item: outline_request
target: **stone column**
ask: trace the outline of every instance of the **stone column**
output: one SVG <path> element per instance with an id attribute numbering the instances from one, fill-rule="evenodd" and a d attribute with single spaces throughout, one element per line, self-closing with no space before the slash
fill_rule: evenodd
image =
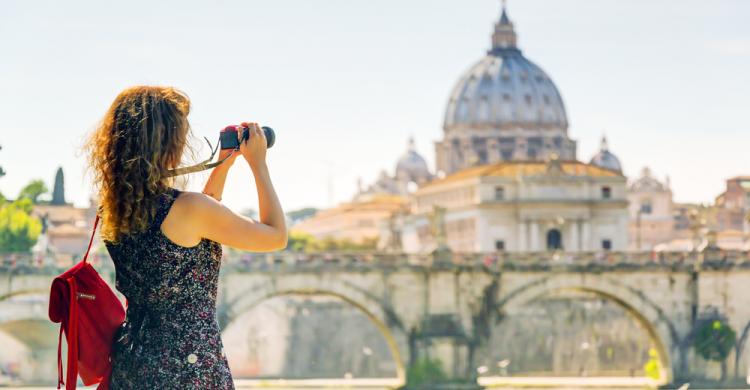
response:
<path id="1" fill-rule="evenodd" d="M 518 223 L 518 252 L 529 251 L 527 243 L 528 242 L 527 235 L 527 222 L 523 220 L 519 220 Z"/>
<path id="2" fill-rule="evenodd" d="M 471 143 L 471 139 L 467 138 L 463 138 L 461 141 L 461 151 L 463 159 L 459 163 L 457 170 L 463 169 L 471 166 L 474 162 L 474 157 L 476 154 Z"/>
<path id="3" fill-rule="evenodd" d="M 496 163 L 500 161 L 501 157 L 499 144 L 499 140 L 496 138 L 488 138 L 487 141 L 487 147 L 488 163 Z"/>
<path id="4" fill-rule="evenodd" d="M 581 250 L 588 251 L 592 250 L 591 243 L 591 224 L 590 220 L 586 220 L 582 222 L 582 243 Z"/>
<path id="5" fill-rule="evenodd" d="M 574 220 L 569 225 L 570 234 L 569 232 L 570 239 L 569 237 L 570 242 L 569 251 L 579 251 L 581 247 L 580 244 L 578 234 L 579 224 L 579 220 Z"/>
<path id="6" fill-rule="evenodd" d="M 530 246 L 530 251 L 540 251 L 541 249 L 539 242 L 540 234 L 539 225 L 539 221 L 535 220 L 531 221 Z"/>
<path id="7" fill-rule="evenodd" d="M 513 159 L 518 160 L 524 160 L 528 159 L 527 144 L 525 137 L 520 137 L 516 139 L 516 143 L 513 153 Z"/>

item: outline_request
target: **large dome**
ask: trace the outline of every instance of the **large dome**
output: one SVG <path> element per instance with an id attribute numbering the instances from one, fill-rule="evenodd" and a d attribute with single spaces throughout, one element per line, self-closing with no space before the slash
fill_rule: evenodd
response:
<path id="1" fill-rule="evenodd" d="M 523 56 L 522 52 L 514 45 L 517 37 L 504 9 L 500 21 L 496 26 L 493 38 L 493 47 L 486 56 L 468 70 L 459 80 L 450 97 L 445 116 L 445 126 L 483 127 L 487 125 L 500 128 L 505 127 L 528 127 L 541 128 L 551 127 L 567 129 L 568 123 L 563 101 L 553 81 L 541 68 Z"/>
<path id="2" fill-rule="evenodd" d="M 562 160 L 576 160 L 576 142 L 567 135 L 568 122 L 564 104 L 559 91 L 549 76 L 538 66 L 527 59 L 517 47 L 517 34 L 503 6 L 502 14 L 494 26 L 491 48 L 482 59 L 461 76 L 449 98 L 444 119 L 444 138 L 435 144 L 437 170 L 448 174 L 472 166 L 505 161 L 544 161 L 556 156 Z"/>

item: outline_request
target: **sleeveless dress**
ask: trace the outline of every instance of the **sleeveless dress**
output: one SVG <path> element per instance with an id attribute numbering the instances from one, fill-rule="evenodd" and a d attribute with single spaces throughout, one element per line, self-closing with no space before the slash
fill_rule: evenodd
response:
<path id="1" fill-rule="evenodd" d="M 203 238 L 197 246 L 184 247 L 174 243 L 161 232 L 161 225 L 180 191 L 172 187 L 159 198 L 156 216 L 151 226 L 145 232 L 124 237 L 118 243 L 104 242 L 114 263 L 116 271 L 116 287 L 128 300 L 125 321 L 115 335 L 112 357 L 111 389 L 235 389 L 224 351 L 216 315 L 217 289 L 222 250 L 219 243 Z"/>

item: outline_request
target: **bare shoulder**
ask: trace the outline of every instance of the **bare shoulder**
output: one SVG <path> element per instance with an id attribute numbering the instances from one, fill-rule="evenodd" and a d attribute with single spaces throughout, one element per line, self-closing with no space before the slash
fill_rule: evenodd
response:
<path id="1" fill-rule="evenodd" d="M 182 191 L 173 204 L 176 213 L 185 216 L 199 217 L 205 213 L 209 213 L 213 210 L 224 207 L 221 203 L 209 196 L 200 192 Z"/>
<path id="2" fill-rule="evenodd" d="M 213 207 L 212 202 L 217 202 L 205 194 L 187 191 L 181 191 L 175 200 L 161 226 L 162 233 L 174 243 L 181 246 L 187 247 L 191 247 L 200 243 L 201 237 L 201 227 L 207 219 L 206 217 L 209 213 L 206 211 Z"/>

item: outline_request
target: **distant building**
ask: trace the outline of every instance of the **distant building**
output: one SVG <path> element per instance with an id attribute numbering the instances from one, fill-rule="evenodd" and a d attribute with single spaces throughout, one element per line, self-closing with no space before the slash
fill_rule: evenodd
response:
<path id="1" fill-rule="evenodd" d="M 673 195 L 668 178 L 663 182 L 654 177 L 650 169 L 646 167 L 642 169 L 640 177 L 630 183 L 628 187 L 627 196 L 629 204 L 629 241 L 628 249 L 636 251 L 648 251 L 659 245 L 674 239 L 676 231 L 675 227 L 676 223 L 675 206 L 673 202 Z M 685 221 L 683 229 L 688 229 L 689 222 Z"/>
<path id="2" fill-rule="evenodd" d="M 668 177 L 662 182 L 646 167 L 638 177 L 629 183 L 623 173 L 622 162 L 610 149 L 606 138 L 602 137 L 599 151 L 586 163 L 577 158 L 577 142 L 568 135 L 569 122 L 561 94 L 549 75 L 526 57 L 519 48 L 515 29 L 504 6 L 499 20 L 494 24 L 490 50 L 461 76 L 449 96 L 444 116 L 442 139 L 435 143 L 436 167 L 433 175 L 411 139 L 407 152 L 400 158 L 392 175 L 384 170 L 374 183 L 365 188 L 361 186 L 353 201 L 320 213 L 294 227 L 321 237 L 357 238 L 379 236 L 379 248 L 422 254 L 443 246 L 459 252 L 528 251 L 562 250 L 569 251 L 631 250 L 635 251 L 700 249 L 712 240 L 721 248 L 749 248 L 750 177 L 737 177 L 727 181 L 727 190 L 717 198 L 715 206 L 675 203 Z"/>
<path id="3" fill-rule="evenodd" d="M 431 217 L 435 206 L 445 208 L 443 224 L 448 247 L 459 252 L 528 251 L 562 250 L 569 251 L 623 250 L 627 247 L 626 179 L 621 173 L 604 168 L 576 161 L 560 161 L 553 157 L 548 162 L 526 161 L 505 162 L 469 168 L 432 182 L 420 188 L 414 195 L 413 208 L 403 227 L 402 244 L 406 252 L 428 252 L 436 248 Z"/>
<path id="4" fill-rule="evenodd" d="M 726 190 L 716 198 L 713 205 L 706 205 L 683 203 L 673 203 L 673 230 L 670 237 L 664 239 L 667 230 L 665 221 L 661 231 L 650 230 L 646 225 L 642 226 L 644 241 L 649 244 L 660 241 L 657 246 L 643 248 L 661 251 L 683 251 L 700 250 L 708 245 L 713 245 L 726 250 L 750 250 L 750 181 L 750 177 L 746 176 L 733 177 L 726 181 Z M 635 223 L 631 219 L 631 226 Z"/>
<path id="5" fill-rule="evenodd" d="M 32 211 L 32 215 L 40 219 L 43 225 L 43 231 L 38 244 L 33 249 L 39 253 L 50 253 L 61 259 L 75 260 L 84 253 L 87 248 L 96 215 L 96 201 L 93 197 L 89 208 L 79 208 L 70 203 L 65 203 L 65 193 L 62 167 L 56 171 L 52 202 L 35 204 Z M 99 242 L 97 236 L 94 242 Z"/>
<path id="6" fill-rule="evenodd" d="M 609 149 L 604 138 L 601 149 L 587 164 L 576 159 L 576 142 L 568 136 L 568 120 L 562 97 L 549 75 L 523 55 L 519 48 L 513 24 L 504 9 L 494 29 L 491 48 L 486 55 L 460 78 L 449 98 L 446 108 L 443 139 L 436 143 L 437 170 L 447 176 L 422 185 L 412 196 L 412 214 L 402 219 L 402 246 L 406 252 L 428 252 L 444 244 L 454 251 L 467 252 L 564 250 L 569 251 L 624 250 L 628 247 L 628 220 L 626 182 L 619 159 Z M 436 242 L 439 235 L 446 243 Z"/>
<path id="7" fill-rule="evenodd" d="M 358 197 L 351 202 L 347 202 L 333 208 L 320 211 L 315 215 L 292 226 L 291 230 L 295 232 L 301 232 L 309 234 L 319 239 L 330 238 L 340 240 L 346 240 L 356 243 L 362 243 L 368 240 L 379 240 L 381 230 L 391 217 L 396 214 L 404 211 L 407 203 L 405 198 L 397 195 L 385 194 L 371 194 Z"/>
<path id="8" fill-rule="evenodd" d="M 292 226 L 292 230 L 307 233 L 319 239 L 332 238 L 361 243 L 367 240 L 387 239 L 387 246 L 394 245 L 393 240 L 398 240 L 391 231 L 394 216 L 407 212 L 408 206 L 408 197 L 418 186 L 426 183 L 433 178 L 425 160 L 416 150 L 414 139 L 410 137 L 406 152 L 397 160 L 393 175 L 383 171 L 375 182 L 366 188 L 358 182 L 358 191 L 351 201 L 330 209 L 320 211 L 314 215 Z"/>
<path id="9" fill-rule="evenodd" d="M 376 181 L 368 187 L 364 188 L 359 184 L 358 192 L 355 198 L 368 194 L 372 195 L 379 194 L 385 194 L 396 195 L 406 197 L 418 187 L 430 181 L 433 177 L 424 158 L 416 151 L 415 142 L 412 136 L 408 142 L 408 146 L 405 152 L 397 161 L 393 175 L 389 175 L 386 171 L 381 171 L 380 175 Z"/>
<path id="10" fill-rule="evenodd" d="M 717 226 L 717 230 L 722 231 L 730 230 L 739 232 L 750 233 L 750 223 L 748 219 L 750 216 L 750 176 L 740 176 L 726 180 L 726 190 L 716 198 L 715 203 L 717 210 L 716 220 Z"/>

